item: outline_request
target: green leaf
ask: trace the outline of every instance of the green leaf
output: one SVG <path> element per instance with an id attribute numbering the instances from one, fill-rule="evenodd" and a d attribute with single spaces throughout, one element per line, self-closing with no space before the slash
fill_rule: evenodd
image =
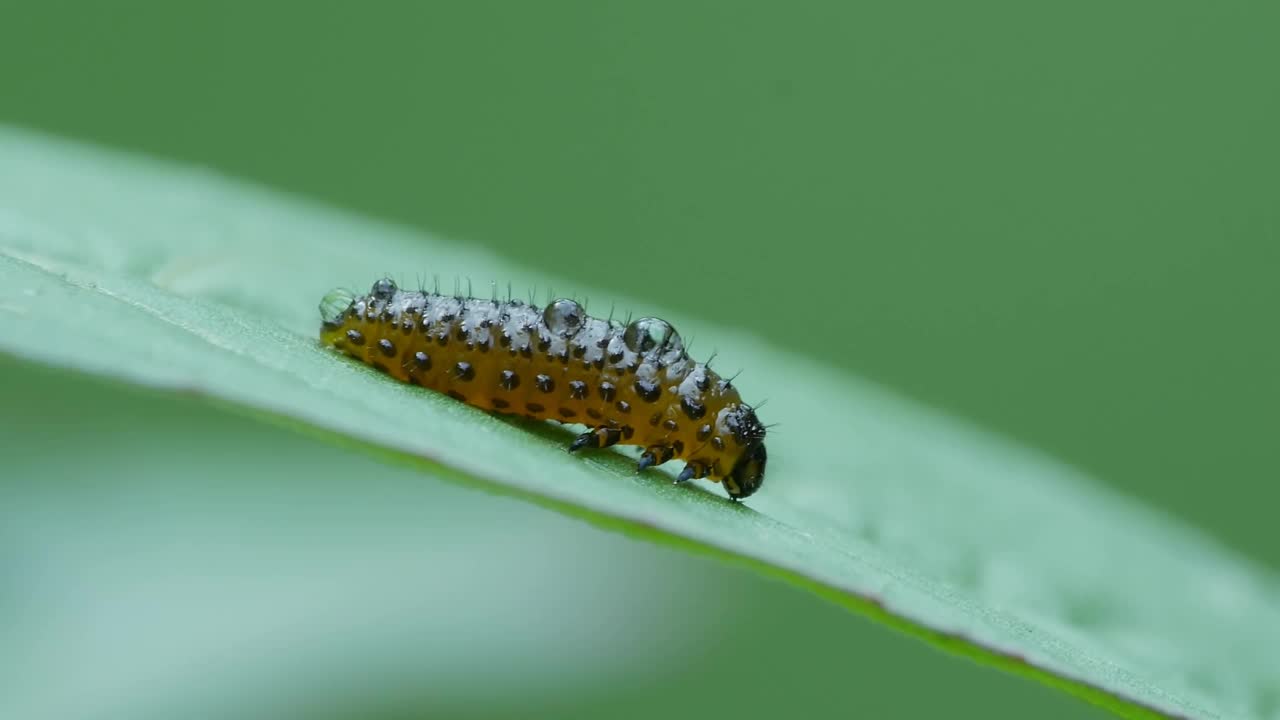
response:
<path id="1" fill-rule="evenodd" d="M 654 580 L 696 587 L 700 576 L 641 545 L 440 481 L 421 469 L 390 466 L 292 432 L 214 410 L 199 400 L 37 367 L 0 356 L 0 445 L 4 447 L 0 495 L 0 718 L 248 718 L 331 717 L 376 718 L 376 711 L 406 703 L 417 717 L 521 717 L 622 678 L 638 683 L 670 666 L 672 655 L 697 658 L 700 646 L 721 644 L 732 629 L 683 614 L 684 598 L 659 595 L 634 604 Z M 628 653 L 598 642 L 601 628 Z"/>
<path id="2" fill-rule="evenodd" d="M 1106 490 L 1070 468 L 768 343 L 768 327 L 749 334 L 670 314 L 642 300 L 612 296 L 606 289 L 535 275 L 477 248 L 357 217 L 201 172 L 60 142 L 9 129 L 0 135 L 0 349 L 23 359 L 197 395 L 477 487 L 510 494 L 617 530 L 748 565 L 948 650 L 1061 688 L 1127 716 L 1265 717 L 1280 708 L 1280 598 L 1273 576 L 1198 532 Z M 502 419 L 379 375 L 317 346 L 317 302 L 334 285 L 361 288 L 386 271 L 409 283 L 438 274 L 450 290 L 456 277 L 488 296 L 490 285 L 547 288 L 646 314 L 665 315 L 702 353 L 718 348 L 721 366 L 741 366 L 747 400 L 769 399 L 762 419 L 783 425 L 770 435 L 770 478 L 744 506 L 727 502 L 718 487 L 673 487 L 663 472 L 634 473 L 634 461 L 614 452 L 576 458 L 563 452 L 571 433 L 561 428 Z M 815 332 L 840 332 L 840 314 L 807 306 L 799 293 L 791 297 L 798 322 L 812 323 Z M 734 290 L 692 285 L 712 301 L 732 302 Z M 582 269 L 580 277 L 605 277 L 605 271 Z"/>

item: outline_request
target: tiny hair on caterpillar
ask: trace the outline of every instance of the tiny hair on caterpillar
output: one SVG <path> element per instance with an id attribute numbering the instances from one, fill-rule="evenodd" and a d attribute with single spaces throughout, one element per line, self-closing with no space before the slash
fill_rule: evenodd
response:
<path id="1" fill-rule="evenodd" d="M 331 290 L 320 302 L 320 342 L 405 382 L 425 387 L 486 411 L 589 426 L 568 445 L 569 452 L 624 444 L 642 447 L 638 470 L 679 459 L 687 463 L 675 482 L 704 479 L 723 484 L 731 499 L 740 500 L 759 490 L 766 468 L 765 427 L 731 382 L 687 355 L 682 339 L 668 322 L 649 316 L 624 323 L 592 317 L 574 299 L 554 299 L 543 308 L 518 300 L 501 301 L 400 289 L 390 278 L 381 278 L 364 297 L 342 289 Z"/>

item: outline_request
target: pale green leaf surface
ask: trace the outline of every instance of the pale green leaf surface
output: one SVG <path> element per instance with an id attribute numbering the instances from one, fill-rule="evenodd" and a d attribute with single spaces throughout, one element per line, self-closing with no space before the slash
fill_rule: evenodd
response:
<path id="1" fill-rule="evenodd" d="M 698 622 L 678 596 L 658 596 L 631 603 L 656 581 L 698 587 L 698 570 L 619 538 L 441 481 L 428 469 L 391 466 L 280 428 L 211 409 L 205 403 L 0 358 L 0 432 L 4 470 L 0 482 L 0 718 L 55 720 L 371 717 L 396 701 L 414 703 L 423 717 L 547 716 L 561 697 L 583 698 L 620 683 L 634 684 L 702 659 L 701 648 L 719 643 L 732 627 Z"/>
<path id="2" fill-rule="evenodd" d="M 627 531 L 746 562 L 941 646 L 1056 685 L 1131 716 L 1268 717 L 1277 712 L 1275 668 L 1280 667 L 1280 596 L 1273 576 L 1194 530 L 1104 489 L 1070 468 L 767 343 L 767 326 L 750 335 L 667 313 L 649 304 L 518 269 L 483 251 L 338 212 L 206 173 L 49 140 L 19 131 L 3 131 L 0 148 L 0 350 L 29 359 L 154 386 L 189 391 L 359 443 L 439 463 L 462 480 L 509 493 Z M 671 487 L 668 473 L 637 474 L 615 453 L 577 458 L 564 453 L 568 432 L 506 421 L 379 375 L 318 348 L 316 303 L 336 284 L 362 288 L 385 271 L 412 285 L 419 275 L 470 278 L 478 295 L 488 295 L 490 280 L 522 291 L 535 285 L 594 299 L 593 311 L 610 306 L 669 317 L 702 355 L 717 347 L 721 365 L 747 369 L 739 384 L 749 400 L 770 399 L 762 419 L 783 424 L 770 438 L 770 473 L 765 487 L 744 506 L 728 504 L 719 491 Z M 839 312 L 804 306 L 803 288 L 794 288 L 797 317 L 812 315 L 838 333 Z"/>

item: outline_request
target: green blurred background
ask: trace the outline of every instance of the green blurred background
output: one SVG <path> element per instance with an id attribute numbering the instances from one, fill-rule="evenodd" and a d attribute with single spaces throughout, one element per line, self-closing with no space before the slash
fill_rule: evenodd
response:
<path id="1" fill-rule="evenodd" d="M 498 250 L 549 274 L 586 280 L 760 334 L 1040 447 L 1202 527 L 1274 567 L 1280 560 L 1272 535 L 1280 447 L 1275 438 L 1280 392 L 1276 269 L 1280 254 L 1280 6 L 1262 2 L 976 3 L 543 2 L 399 3 L 7 3 L 0 11 L 0 120 L 190 161 Z M 762 669 L 758 687 L 730 689 L 710 665 L 636 688 L 625 682 L 580 706 L 559 705 L 555 715 L 602 713 L 617 693 L 645 714 L 675 716 L 718 708 L 750 718 L 778 714 L 801 697 L 825 695 L 852 714 L 1096 714 L 1049 691 L 949 660 L 783 588 L 663 551 L 649 551 L 709 579 L 690 610 L 714 617 L 716 592 L 747 593 L 776 624 L 739 629 L 709 653 L 754 660 Z"/>

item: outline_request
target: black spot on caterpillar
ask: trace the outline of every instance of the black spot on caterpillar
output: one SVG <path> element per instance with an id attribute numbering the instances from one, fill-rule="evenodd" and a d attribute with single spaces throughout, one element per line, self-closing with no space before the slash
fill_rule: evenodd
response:
<path id="1" fill-rule="evenodd" d="M 766 467 L 765 428 L 734 386 L 709 367 L 690 358 L 679 335 L 669 323 L 651 316 L 624 323 L 592 317 L 574 300 L 559 299 L 542 308 L 516 300 L 504 302 L 401 290 L 389 278 L 382 278 L 362 298 L 344 290 L 332 290 L 321 301 L 321 342 L 404 381 L 446 394 L 485 410 L 569 423 L 587 417 L 590 429 L 572 441 L 569 451 L 623 444 L 644 447 L 638 466 L 640 470 L 678 458 L 687 462 L 676 483 L 699 477 L 722 483 L 734 500 L 749 496 L 761 487 Z"/>

